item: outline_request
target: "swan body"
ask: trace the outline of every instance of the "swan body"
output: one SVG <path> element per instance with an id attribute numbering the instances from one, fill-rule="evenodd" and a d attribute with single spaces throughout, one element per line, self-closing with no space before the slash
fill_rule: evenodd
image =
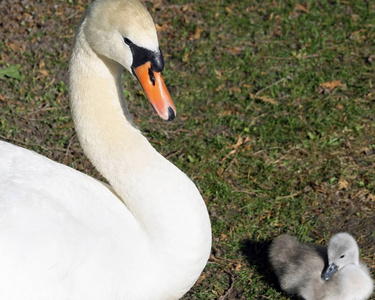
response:
<path id="1" fill-rule="evenodd" d="M 160 76 L 163 64 L 154 24 L 147 10 L 136 0 L 97 0 L 86 11 L 77 30 L 69 67 L 69 89 L 72 113 L 78 137 L 86 155 L 110 184 L 110 188 L 99 181 L 64 165 L 55 162 L 34 152 L 0 141 L 0 299 L 56 300 L 109 299 L 178 299 L 191 288 L 201 273 L 208 259 L 211 246 L 211 231 L 209 218 L 203 199 L 192 181 L 181 171 L 157 152 L 134 125 L 127 108 L 121 86 L 121 75 L 124 68 L 136 75 L 159 115 L 164 119 L 174 119 L 175 109 Z"/>
<path id="2" fill-rule="evenodd" d="M 362 300 L 367 299 L 371 296 L 374 286 L 367 267 L 359 260 L 359 250 L 357 244 L 352 236 L 347 233 L 337 233 L 330 240 L 328 248 L 316 245 L 308 245 L 298 242 L 296 238 L 288 235 L 283 235 L 279 237 L 272 243 L 269 254 L 271 264 L 277 275 L 282 289 L 288 293 L 293 294 L 297 294 L 307 300 Z"/>

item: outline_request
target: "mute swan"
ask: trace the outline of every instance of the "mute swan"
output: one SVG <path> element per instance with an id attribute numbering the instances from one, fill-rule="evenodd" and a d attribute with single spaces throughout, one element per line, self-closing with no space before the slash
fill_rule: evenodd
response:
<path id="1" fill-rule="evenodd" d="M 178 299 L 192 287 L 208 261 L 211 245 L 211 228 L 206 206 L 195 185 L 185 174 L 159 154 L 133 125 L 126 106 L 121 85 L 121 74 L 124 68 L 136 75 L 157 112 L 163 119 L 170 120 L 175 117 L 175 108 L 160 75 L 163 68 L 163 58 L 159 48 L 155 26 L 147 10 L 136 0 L 97 0 L 86 11 L 77 30 L 69 66 L 69 89 L 72 113 L 78 137 L 86 155 L 111 185 L 110 189 L 99 181 L 35 153 L 4 142 L 0 143 L 0 299 L 44 300 L 77 299 L 101 300 L 126 299 Z"/>
<path id="2" fill-rule="evenodd" d="M 372 293 L 373 289 L 373 282 L 370 276 L 367 268 L 359 259 L 359 250 L 356 242 L 352 236 L 347 233 L 339 233 L 332 236 L 329 242 L 328 248 L 316 245 L 306 245 L 299 242 L 295 238 L 288 235 L 283 235 L 277 238 L 271 245 L 269 254 L 271 263 L 278 277 L 282 289 L 288 293 L 293 294 L 297 294 L 307 300 L 361 300 L 368 299 Z"/>

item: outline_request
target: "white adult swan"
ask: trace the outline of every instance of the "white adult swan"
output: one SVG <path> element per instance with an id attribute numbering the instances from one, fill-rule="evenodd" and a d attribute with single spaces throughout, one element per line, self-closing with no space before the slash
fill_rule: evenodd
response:
<path id="1" fill-rule="evenodd" d="M 367 299 L 371 296 L 374 286 L 367 267 L 359 260 L 359 251 L 357 243 L 352 236 L 347 233 L 343 232 L 332 236 L 329 242 L 328 248 L 317 245 L 308 245 L 298 242 L 297 239 L 288 235 L 283 235 L 277 238 L 272 244 L 270 248 L 270 261 L 279 279 L 280 285 L 283 290 L 291 294 L 297 294 L 307 300 L 362 300 Z"/>
<path id="2" fill-rule="evenodd" d="M 163 62 L 153 21 L 146 9 L 136 0 L 97 0 L 86 11 L 77 30 L 69 69 L 71 107 L 78 137 L 85 153 L 110 184 L 115 193 L 99 181 L 35 153 L 0 141 L 0 299 L 59 300 L 178 299 L 192 287 L 203 269 L 209 256 L 211 244 L 211 229 L 206 206 L 193 182 L 182 172 L 159 154 L 133 125 L 126 106 L 121 85 L 121 74 L 124 67 L 137 76 L 155 109 L 163 119 L 173 119 L 176 111 L 160 76 Z"/>

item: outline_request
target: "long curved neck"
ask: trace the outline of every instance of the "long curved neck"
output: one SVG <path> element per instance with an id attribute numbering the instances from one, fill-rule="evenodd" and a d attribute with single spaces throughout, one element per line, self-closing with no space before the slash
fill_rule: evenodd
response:
<path id="1" fill-rule="evenodd" d="M 121 74 L 123 69 L 117 63 L 98 56 L 88 46 L 82 31 L 79 31 L 76 38 L 69 67 L 71 108 L 76 129 L 82 148 L 87 156 L 100 172 L 109 182 L 131 212 L 135 220 L 142 228 L 161 258 L 188 269 L 197 268 L 194 272 L 199 275 L 205 264 L 210 250 L 210 225 L 206 207 L 196 187 L 186 175 L 160 155 L 150 144 L 147 140 L 133 125 L 126 106 L 121 85 Z"/>

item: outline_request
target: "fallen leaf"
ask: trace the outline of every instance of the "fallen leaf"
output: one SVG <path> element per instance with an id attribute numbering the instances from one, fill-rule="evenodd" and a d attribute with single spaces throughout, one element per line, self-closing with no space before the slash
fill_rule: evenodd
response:
<path id="1" fill-rule="evenodd" d="M 295 7 L 296 10 L 302 11 L 308 14 L 310 13 L 308 8 L 307 8 L 304 6 L 300 4 L 296 4 Z"/>
<path id="2" fill-rule="evenodd" d="M 319 85 L 326 88 L 333 89 L 337 87 L 342 85 L 342 82 L 340 80 L 336 80 L 334 81 L 322 83 Z"/>
<path id="3" fill-rule="evenodd" d="M 278 105 L 278 102 L 273 99 L 266 96 L 258 96 L 251 93 L 250 92 L 250 97 L 253 99 L 259 99 L 265 102 L 266 102 L 270 103 L 274 105 Z"/>
<path id="4" fill-rule="evenodd" d="M 220 239 L 221 241 L 226 240 L 228 239 L 228 235 L 227 235 L 223 233 L 221 233 Z"/>
<path id="5" fill-rule="evenodd" d="M 375 54 L 371 54 L 368 58 L 367 56 L 367 61 L 369 64 L 373 64 L 375 60 Z"/>
<path id="6" fill-rule="evenodd" d="M 240 263 L 238 263 L 235 268 L 235 271 L 240 271 L 242 268 L 242 264 Z"/>
<path id="7" fill-rule="evenodd" d="M 165 23 L 162 25 L 161 26 L 157 24 L 155 25 L 156 27 L 157 32 L 165 31 L 167 29 L 168 25 L 169 24 Z"/>
<path id="8" fill-rule="evenodd" d="M 187 12 L 191 12 L 195 11 L 193 9 L 193 4 L 191 3 L 189 4 L 183 5 L 182 11 Z"/>
<path id="9" fill-rule="evenodd" d="M 200 39 L 200 35 L 202 31 L 203 30 L 199 27 L 197 27 L 194 34 L 191 36 L 189 38 L 190 41 Z"/>
<path id="10" fill-rule="evenodd" d="M 49 76 L 49 72 L 46 70 L 38 70 L 38 73 L 42 74 L 44 76 Z"/>
<path id="11" fill-rule="evenodd" d="M 224 88 L 224 84 L 222 84 L 218 86 L 215 90 L 217 92 L 223 89 Z"/>
<path id="12" fill-rule="evenodd" d="M 319 87 L 318 92 L 328 94 L 332 92 L 332 91 L 338 87 L 343 86 L 345 85 L 339 80 L 333 80 L 335 81 L 326 82 L 319 84 Z"/>
<path id="13" fill-rule="evenodd" d="M 349 182 L 344 179 L 340 178 L 338 184 L 338 189 L 341 190 L 347 189 L 349 185 Z"/>
<path id="14" fill-rule="evenodd" d="M 183 57 L 182 61 L 185 62 L 187 62 L 189 59 L 189 54 L 190 53 L 186 52 Z"/>
<path id="15" fill-rule="evenodd" d="M 222 74 L 220 70 L 214 69 L 214 71 L 216 75 L 216 76 L 219 80 L 222 76 Z"/>
<path id="16" fill-rule="evenodd" d="M 229 49 L 229 53 L 233 55 L 237 55 L 241 53 L 241 49 L 238 47 L 233 47 Z"/>
<path id="17" fill-rule="evenodd" d="M 355 40 L 359 42 L 361 42 L 362 40 L 362 42 L 366 39 L 366 35 L 361 33 L 367 32 L 366 31 L 366 29 L 362 29 L 355 31 L 351 33 L 349 37 L 351 40 Z"/>
<path id="18" fill-rule="evenodd" d="M 221 161 L 222 164 L 229 156 L 234 154 L 239 150 L 240 146 L 245 144 L 249 142 L 250 140 L 251 139 L 247 136 L 244 140 L 241 136 L 239 136 L 237 142 L 229 147 L 227 148 L 233 148 L 233 150 L 232 150 L 226 155 L 225 156 Z"/>
<path id="19" fill-rule="evenodd" d="M 42 59 L 39 64 L 39 68 L 42 69 L 44 69 L 45 65 L 45 63 Z"/>
<path id="20" fill-rule="evenodd" d="M 234 92 L 241 93 L 241 89 L 239 87 L 235 86 L 233 88 L 232 86 L 229 90 L 229 91 Z"/>
<path id="21" fill-rule="evenodd" d="M 12 50 L 17 52 L 18 51 L 22 50 L 23 48 L 23 44 L 19 43 L 9 43 L 6 45 L 10 47 L 9 48 L 13 49 Z"/>
<path id="22" fill-rule="evenodd" d="M 237 153 L 236 152 L 236 150 L 232 150 L 225 156 L 224 157 L 221 161 L 222 164 L 230 155 Z"/>
<path id="23" fill-rule="evenodd" d="M 240 135 L 235 145 L 232 146 L 236 151 L 240 145 L 241 146 L 243 143 L 243 139 Z"/>
<path id="24" fill-rule="evenodd" d="M 225 9 L 228 14 L 232 14 L 233 13 L 232 9 L 228 8 L 230 7 L 225 7 Z"/>

